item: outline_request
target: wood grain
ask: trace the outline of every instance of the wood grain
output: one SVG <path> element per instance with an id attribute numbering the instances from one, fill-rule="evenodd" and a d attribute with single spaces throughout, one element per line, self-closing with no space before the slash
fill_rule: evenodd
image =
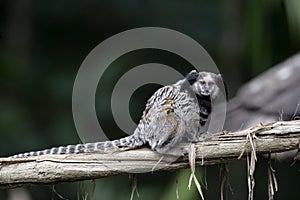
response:
<path id="1" fill-rule="evenodd" d="M 145 148 L 133 150 L 118 152 L 110 154 L 99 154 L 95 153 L 87 154 L 61 155 L 46 155 L 19 159 L 5 158 L 0 158 L 0 188 L 11 188 L 34 184 L 53 184 L 61 182 L 67 182 L 98 178 L 128 173 L 145 173 L 157 170 L 175 170 L 189 167 L 188 157 L 186 155 L 179 157 L 162 155 Z M 226 162 L 230 160 L 236 160 L 250 153 L 253 149 L 250 140 L 255 144 L 255 151 L 257 156 L 268 153 L 281 152 L 299 148 L 300 136 L 300 120 L 295 121 L 283 121 L 265 125 L 260 124 L 255 127 L 241 131 L 230 133 L 218 133 L 207 136 L 201 141 L 195 144 L 196 152 L 196 165 L 199 166 L 213 165 Z M 189 148 L 190 144 L 182 144 L 177 148 L 181 151 L 186 153 Z"/>

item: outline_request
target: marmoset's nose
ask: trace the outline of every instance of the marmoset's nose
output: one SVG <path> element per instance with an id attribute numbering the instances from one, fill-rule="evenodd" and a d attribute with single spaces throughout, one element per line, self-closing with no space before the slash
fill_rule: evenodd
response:
<path id="1" fill-rule="evenodd" d="M 203 88 L 203 90 L 206 92 L 204 93 L 209 93 L 209 89 L 208 85 L 205 85 Z"/>

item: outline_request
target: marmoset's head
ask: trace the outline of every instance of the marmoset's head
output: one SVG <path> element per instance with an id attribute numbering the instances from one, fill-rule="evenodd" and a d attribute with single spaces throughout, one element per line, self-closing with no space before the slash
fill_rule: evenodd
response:
<path id="1" fill-rule="evenodd" d="M 186 78 L 195 94 L 201 96 L 205 97 L 209 97 L 212 101 L 216 98 L 220 91 L 220 83 L 224 83 L 223 82 L 221 75 L 210 72 L 197 72 L 196 70 L 192 70 L 189 74 L 186 75 Z"/>

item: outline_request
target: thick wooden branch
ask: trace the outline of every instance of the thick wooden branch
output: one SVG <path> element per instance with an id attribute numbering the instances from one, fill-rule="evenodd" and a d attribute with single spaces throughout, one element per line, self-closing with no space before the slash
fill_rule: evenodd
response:
<path id="1" fill-rule="evenodd" d="M 46 155 L 21 159 L 4 158 L 0 158 L 0 188 L 9 188 L 22 186 L 30 184 L 54 184 L 60 182 L 66 182 L 98 178 L 126 173 L 143 173 L 155 170 L 175 170 L 189 167 L 188 157 L 163 156 L 148 149 L 144 148 L 134 150 L 119 152 L 111 154 L 99 154 L 95 153 L 89 154 L 61 155 Z M 298 148 L 300 140 L 300 120 L 296 121 L 281 122 L 265 125 L 259 125 L 250 129 L 232 133 L 221 133 L 210 136 L 195 144 L 196 152 L 196 165 L 201 166 L 218 164 L 231 160 L 238 159 L 246 155 L 253 150 L 253 146 L 255 146 L 256 155 L 286 151 Z M 181 145 L 180 149 L 188 150 L 190 145 Z M 251 141 L 256 144 L 251 146 Z"/>

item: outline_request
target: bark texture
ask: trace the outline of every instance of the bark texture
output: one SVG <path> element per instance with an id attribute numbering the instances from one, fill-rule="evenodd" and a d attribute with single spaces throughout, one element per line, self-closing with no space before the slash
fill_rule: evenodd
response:
<path id="1" fill-rule="evenodd" d="M 109 176 L 127 173 L 144 173 L 159 170 L 175 170 L 189 167 L 189 160 L 187 155 L 179 157 L 162 155 L 145 148 L 118 152 L 110 154 L 95 154 L 51 155 L 46 155 L 19 159 L 5 158 L 0 158 L 0 188 L 10 188 L 33 184 L 53 184 L 61 182 L 66 182 L 93 179 Z M 224 132 L 220 133 L 212 134 L 206 137 L 201 141 L 193 145 L 196 153 L 196 166 L 212 165 L 222 163 L 231 160 L 239 159 L 253 152 L 258 156 L 263 154 L 287 151 L 299 148 L 300 138 L 300 119 L 293 121 L 282 121 L 265 125 L 261 124 L 245 130 L 229 133 Z M 190 150 L 190 144 L 182 144 L 179 148 L 184 154 Z"/>

